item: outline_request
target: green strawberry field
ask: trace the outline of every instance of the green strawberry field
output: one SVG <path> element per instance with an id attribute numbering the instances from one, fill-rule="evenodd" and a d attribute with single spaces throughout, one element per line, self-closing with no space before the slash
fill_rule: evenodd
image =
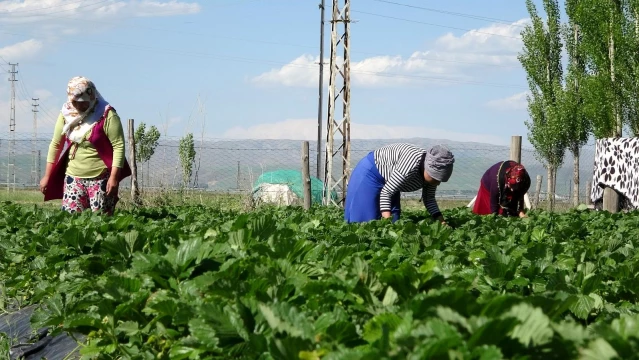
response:
<path id="1" fill-rule="evenodd" d="M 206 207 L 171 207 L 120 211 L 111 219 L 86 213 L 75 217 L 56 210 L 7 204 L 0 205 L 0 273 L 5 313 L 34 304 L 38 306 L 30 321 L 34 328 L 49 327 L 78 339 L 80 353 L 87 359 L 376 359 L 634 359 L 639 355 L 639 252 L 639 217 L 633 213 L 619 214 L 575 210 L 565 213 L 532 212 L 527 220 L 474 216 L 465 208 L 444 211 L 454 230 L 424 218 L 424 212 L 410 212 L 395 224 L 383 221 L 360 225 L 344 223 L 339 208 L 318 208 L 306 212 L 298 208 L 263 208 L 246 214 Z"/>

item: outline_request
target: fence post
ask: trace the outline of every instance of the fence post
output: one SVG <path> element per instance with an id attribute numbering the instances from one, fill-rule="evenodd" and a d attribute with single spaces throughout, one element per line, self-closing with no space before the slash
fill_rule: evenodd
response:
<path id="1" fill-rule="evenodd" d="M 603 210 L 608 211 L 612 213 L 617 213 L 619 210 L 619 197 L 616 191 L 609 187 L 605 187 L 603 197 Z"/>
<path id="2" fill-rule="evenodd" d="M 37 156 L 36 175 L 36 186 L 38 185 L 41 178 L 41 150 L 37 150 Z"/>
<path id="3" fill-rule="evenodd" d="M 308 211 L 311 207 L 312 202 L 311 193 L 310 165 L 309 160 L 309 141 L 303 141 L 302 146 L 302 176 L 304 196 L 304 209 Z"/>
<path id="4" fill-rule="evenodd" d="M 540 196 L 542 185 L 542 177 L 541 175 L 537 175 L 536 180 L 535 196 L 534 203 L 534 208 L 538 208 L 538 207 L 540 200 Z"/>
<path id="5" fill-rule="evenodd" d="M 240 161 L 237 161 L 237 169 L 236 182 L 236 186 L 238 192 L 240 189 L 240 178 L 241 174 L 240 165 Z"/>
<path id="6" fill-rule="evenodd" d="M 521 150 L 522 136 L 512 136 L 511 138 L 510 155 L 510 160 L 512 160 L 518 163 L 521 163 Z"/>
<path id="7" fill-rule="evenodd" d="M 586 184 L 586 201 L 585 199 L 586 205 L 592 205 L 591 195 L 592 187 L 592 181 L 588 181 Z"/>
<path id="8" fill-rule="evenodd" d="M 130 165 L 132 173 L 131 176 L 131 196 L 134 204 L 139 205 L 140 203 L 138 184 L 137 174 L 136 151 L 136 147 L 134 134 L 135 130 L 134 123 L 134 119 L 128 119 L 128 139 L 130 151 Z"/>

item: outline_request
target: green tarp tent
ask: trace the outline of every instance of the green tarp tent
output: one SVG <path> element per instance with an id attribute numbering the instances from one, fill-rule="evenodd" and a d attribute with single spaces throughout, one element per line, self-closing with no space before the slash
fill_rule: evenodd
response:
<path id="1" fill-rule="evenodd" d="M 275 203 L 281 205 L 289 205 L 301 203 L 303 198 L 303 189 L 302 172 L 295 170 L 277 170 L 262 174 L 254 183 L 253 194 L 256 200 L 267 203 Z M 322 203 L 324 183 L 320 179 L 311 176 L 311 196 L 313 204 Z M 337 194 L 333 190 L 332 195 L 333 199 L 337 199 Z"/>

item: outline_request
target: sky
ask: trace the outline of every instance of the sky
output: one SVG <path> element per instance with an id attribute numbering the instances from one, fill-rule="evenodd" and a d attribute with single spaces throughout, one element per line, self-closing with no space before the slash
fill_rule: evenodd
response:
<path id="1" fill-rule="evenodd" d="M 165 135 L 175 137 L 191 132 L 211 138 L 316 140 L 317 136 L 320 24 L 319 0 L 0 0 L 0 65 L 4 72 L 10 70 L 8 63 L 18 63 L 16 89 L 16 131 L 21 134 L 33 133 L 32 98 L 38 98 L 37 131 L 41 136 L 51 136 L 56 118 L 66 97 L 66 84 L 72 76 L 84 76 L 94 81 L 100 93 L 117 111 L 126 126 L 126 118 L 156 126 Z M 502 0 L 387 0 L 351 0 L 351 138 L 356 139 L 389 139 L 419 137 L 506 145 L 512 135 L 522 135 L 527 142 L 526 77 L 516 57 L 521 50 L 520 33 L 529 20 L 524 1 Z M 326 129 L 332 1 L 326 1 L 324 95 L 322 127 Z M 9 73 L 0 84 L 0 122 L 2 138 L 9 134 L 10 88 Z"/>

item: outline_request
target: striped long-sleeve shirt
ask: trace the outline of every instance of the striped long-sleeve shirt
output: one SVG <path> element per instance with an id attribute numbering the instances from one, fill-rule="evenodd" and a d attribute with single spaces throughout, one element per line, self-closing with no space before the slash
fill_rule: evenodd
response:
<path id="1" fill-rule="evenodd" d="M 413 192 L 421 189 L 423 203 L 430 214 L 434 217 L 441 215 L 435 196 L 437 186 L 432 185 L 426 182 L 424 178 L 422 163 L 425 152 L 425 150 L 411 144 L 401 143 L 397 143 L 382 147 L 374 151 L 375 163 L 385 182 L 380 195 L 380 211 L 391 211 L 391 197 L 398 192 Z"/>

